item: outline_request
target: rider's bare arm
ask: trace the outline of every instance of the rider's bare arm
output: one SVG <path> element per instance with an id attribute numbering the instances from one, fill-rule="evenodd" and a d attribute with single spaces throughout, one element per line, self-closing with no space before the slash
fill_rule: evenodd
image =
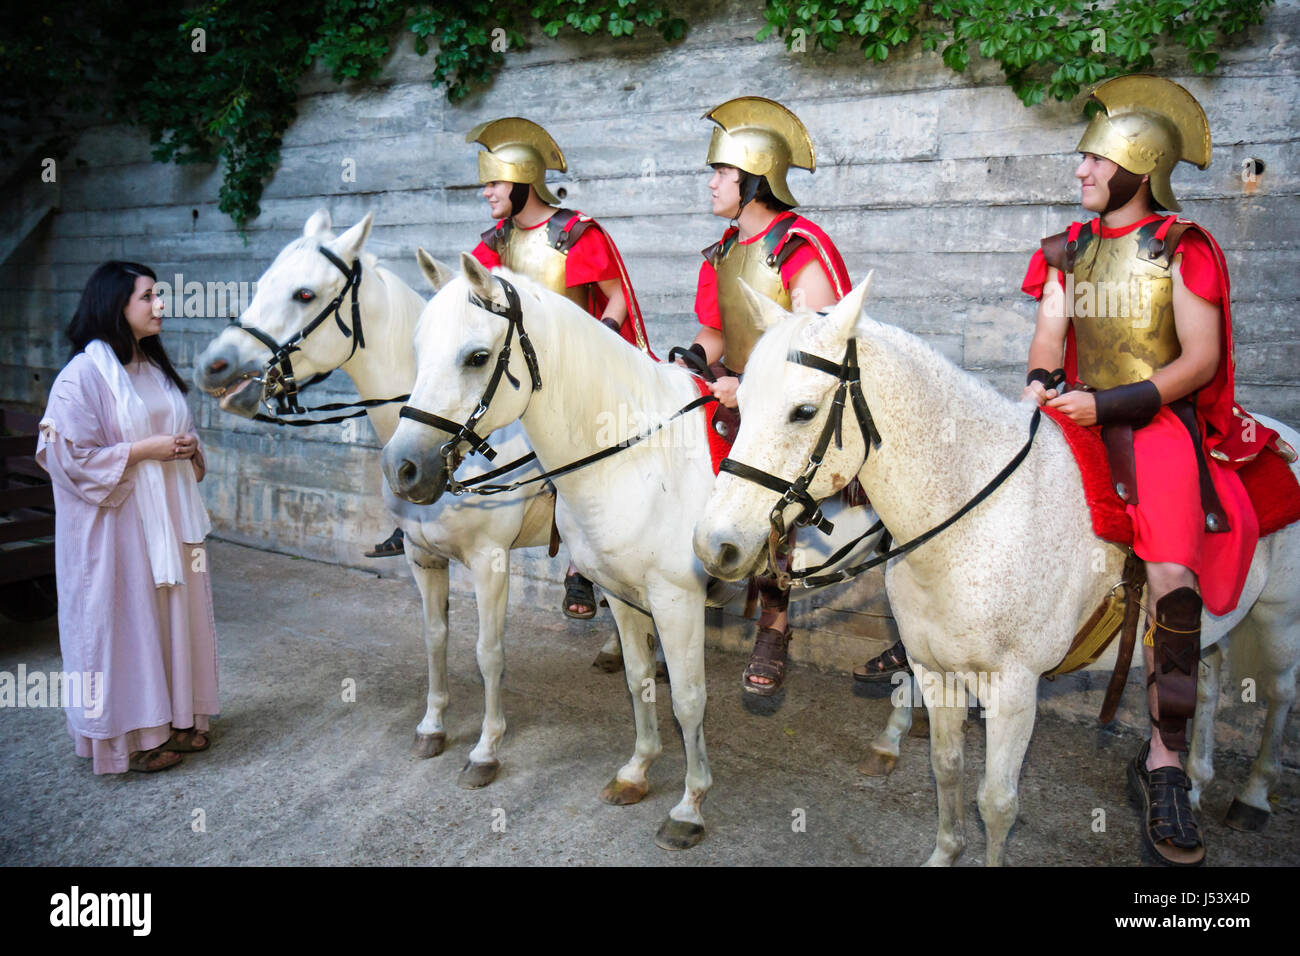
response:
<path id="1" fill-rule="evenodd" d="M 834 290 L 819 260 L 814 258 L 797 273 L 790 285 L 790 291 L 792 304 L 796 310 L 803 309 L 810 311 L 818 311 L 833 305 L 837 300 Z"/>
<path id="2" fill-rule="evenodd" d="M 1029 349 L 1028 369 L 1042 368 L 1051 371 L 1062 366 L 1068 321 L 1065 312 L 1064 291 L 1059 280 L 1060 272 L 1049 266 L 1037 314 L 1035 332 Z M 1056 389 L 1046 389 L 1041 382 L 1033 382 L 1024 389 L 1022 398 L 1033 397 L 1039 405 L 1058 394 Z"/>
<path id="3" fill-rule="evenodd" d="M 606 279 L 598 282 L 598 286 L 608 299 L 607 304 L 601 316 L 601 320 L 609 323 L 615 328 L 621 327 L 628 315 L 628 309 L 621 282 L 617 279 Z"/>
<path id="4" fill-rule="evenodd" d="M 718 363 L 724 352 L 724 342 L 722 334 L 719 330 L 702 325 L 692 344 L 698 344 L 704 349 L 708 364 Z"/>
<path id="5" fill-rule="evenodd" d="M 1181 275 L 1181 254 L 1174 258 L 1175 267 L 1172 271 L 1174 318 L 1181 351 L 1179 357 L 1153 374 L 1151 380 L 1160 392 L 1162 403 L 1168 403 L 1188 395 L 1211 382 L 1219 367 L 1222 312 L 1220 306 L 1206 301 L 1185 287 Z"/>

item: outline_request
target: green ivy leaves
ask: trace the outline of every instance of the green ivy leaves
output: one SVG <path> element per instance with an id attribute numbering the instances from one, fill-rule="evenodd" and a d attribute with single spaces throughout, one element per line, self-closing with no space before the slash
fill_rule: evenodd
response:
<path id="1" fill-rule="evenodd" d="M 1070 100 L 1084 87 L 1108 77 L 1152 67 L 1152 51 L 1160 41 L 1170 41 L 1187 49 L 1188 62 L 1199 74 L 1213 71 L 1220 56 L 1209 48 L 1222 39 L 1262 21 L 1263 11 L 1273 0 L 948 0 L 926 4 L 911 0 L 765 0 L 765 24 L 754 37 L 761 42 L 776 32 L 794 50 L 798 41 L 811 41 L 827 51 L 837 50 L 841 42 L 855 40 L 865 60 L 884 62 L 890 53 L 920 36 L 922 51 L 940 50 L 944 65 L 958 73 L 969 67 L 972 47 L 981 57 L 998 62 L 1014 91 L 1027 106 L 1047 98 Z"/>

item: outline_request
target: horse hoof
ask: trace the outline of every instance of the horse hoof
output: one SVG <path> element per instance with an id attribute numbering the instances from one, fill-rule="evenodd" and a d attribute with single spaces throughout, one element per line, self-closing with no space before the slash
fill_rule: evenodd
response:
<path id="1" fill-rule="evenodd" d="M 616 673 L 622 671 L 624 667 L 623 660 L 621 654 L 612 654 L 602 651 L 596 657 L 592 663 L 592 667 L 597 670 L 606 673 Z"/>
<path id="2" fill-rule="evenodd" d="M 1231 829 L 1244 832 L 1255 832 L 1261 830 L 1267 823 L 1271 815 L 1269 811 L 1260 809 L 1242 802 L 1234 798 L 1224 818 L 1224 824 Z"/>
<path id="3" fill-rule="evenodd" d="M 654 676 L 657 684 L 669 684 L 670 680 L 668 670 L 665 662 L 656 662 L 655 672 Z"/>
<path id="4" fill-rule="evenodd" d="M 444 751 L 446 740 L 446 733 L 422 734 L 417 731 L 411 747 L 411 754 L 419 758 L 431 758 L 439 755 Z"/>
<path id="5" fill-rule="evenodd" d="M 923 712 L 918 716 L 914 716 L 911 726 L 908 732 L 908 736 L 914 738 L 928 738 L 930 734 L 930 727 L 928 715 Z"/>
<path id="6" fill-rule="evenodd" d="M 623 806 L 635 804 L 642 800 L 648 792 L 648 783 L 629 783 L 615 777 L 601 790 L 600 799 L 606 804 L 618 806 Z"/>
<path id="7" fill-rule="evenodd" d="M 467 763 L 458 776 L 457 785 L 464 789 L 479 789 L 487 786 L 495 780 L 501 764 L 497 760 L 484 763 L 475 763 L 471 761 Z"/>
<path id="8" fill-rule="evenodd" d="M 695 846 L 703 840 L 706 831 L 702 824 L 679 821 L 668 817 L 661 826 L 655 836 L 655 844 L 661 848 L 669 850 L 684 850 Z"/>
<path id="9" fill-rule="evenodd" d="M 888 776 L 893 770 L 897 762 L 897 755 L 872 750 L 868 752 L 867 756 L 858 764 L 857 769 L 859 773 L 869 776 L 875 776 L 879 777 Z"/>

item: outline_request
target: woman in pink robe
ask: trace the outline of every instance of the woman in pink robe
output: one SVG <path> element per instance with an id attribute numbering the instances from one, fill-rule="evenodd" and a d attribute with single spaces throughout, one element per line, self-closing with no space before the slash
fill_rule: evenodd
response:
<path id="1" fill-rule="evenodd" d="M 204 476 L 203 454 L 181 394 L 188 390 L 167 358 L 158 335 L 162 324 L 153 271 L 133 263 L 109 262 L 92 275 L 68 331 L 75 354 L 54 381 L 41 427 L 36 459 L 52 476 L 56 509 L 56 571 L 58 580 L 60 641 L 65 673 L 96 674 L 92 687 L 67 706 L 67 725 L 79 756 L 92 758 L 94 774 L 162 770 L 179 763 L 181 753 L 207 749 L 209 716 L 218 713 L 216 643 L 206 552 L 201 541 L 209 525 L 193 484 Z M 147 430 L 133 441 L 126 439 L 120 404 L 126 380 L 144 405 L 130 428 Z M 127 375 L 105 362 L 105 343 Z M 152 489 L 154 498 L 166 498 L 166 508 L 141 500 Z M 140 467 L 146 462 L 164 463 L 147 474 Z M 179 564 L 165 553 L 179 551 Z M 167 544 L 159 561 L 159 541 Z"/>

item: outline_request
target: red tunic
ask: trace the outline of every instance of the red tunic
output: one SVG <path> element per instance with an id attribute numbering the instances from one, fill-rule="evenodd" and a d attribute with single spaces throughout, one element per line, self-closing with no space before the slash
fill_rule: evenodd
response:
<path id="1" fill-rule="evenodd" d="M 1251 442 L 1235 424 L 1243 414 L 1233 402 L 1233 373 L 1229 287 L 1226 266 L 1219 248 L 1208 233 L 1196 226 L 1186 231 L 1174 252 L 1183 254 L 1179 266 L 1183 284 L 1197 296 L 1221 307 L 1223 315 L 1219 368 L 1213 381 L 1195 394 L 1197 417 L 1210 474 L 1231 530 L 1211 535 L 1205 531 L 1200 498 L 1195 450 L 1187 430 L 1165 405 L 1150 423 L 1134 432 L 1138 504 L 1126 506 L 1135 527 L 1134 551 L 1146 561 L 1175 563 L 1190 568 L 1197 576 L 1205 606 L 1212 614 L 1224 615 L 1236 607 L 1252 559 L 1258 535 L 1257 517 L 1235 468 L 1261 450 L 1277 434 L 1259 424 Z M 1021 290 L 1038 299 L 1046 282 L 1048 266 L 1041 249 L 1032 256 Z M 1111 230 L 1100 226 L 1099 220 L 1072 226 L 1071 236 L 1083 228 L 1098 230 L 1103 238 L 1119 237 L 1160 217 L 1155 214 L 1126 227 Z M 1072 326 L 1067 333 L 1065 367 L 1067 382 L 1077 382 L 1076 344 Z"/>
<path id="2" fill-rule="evenodd" d="M 758 241 L 774 226 L 783 219 L 794 217 L 794 222 L 777 248 L 777 252 L 797 236 L 803 240 L 797 250 L 781 265 L 782 282 L 787 291 L 796 276 L 809 262 L 818 261 L 834 292 L 837 302 L 852 288 L 848 272 L 838 250 L 827 234 L 812 222 L 789 211 L 777 215 L 763 232 L 748 239 L 737 241 L 747 244 Z M 698 278 L 695 312 L 701 324 L 721 331 L 721 318 L 717 302 L 717 277 L 713 266 L 707 259 L 701 266 Z M 731 226 L 723 235 L 724 242 L 738 230 Z"/>
<path id="3" fill-rule="evenodd" d="M 622 287 L 628 312 L 618 332 L 628 342 L 641 348 L 651 355 L 642 315 L 625 266 L 613 241 L 599 224 L 590 220 L 587 228 L 571 246 L 566 256 L 565 279 L 567 287 L 587 286 L 587 312 L 600 319 L 609 300 L 597 283 L 608 280 L 618 280 Z M 500 256 L 481 241 L 472 253 L 486 268 L 501 266 Z M 532 229 L 545 228 L 549 219 L 534 226 L 525 228 L 513 223 L 515 229 Z M 571 227 L 582 215 L 577 213 L 567 226 Z M 497 231 L 504 227 L 506 220 L 497 222 Z"/>

